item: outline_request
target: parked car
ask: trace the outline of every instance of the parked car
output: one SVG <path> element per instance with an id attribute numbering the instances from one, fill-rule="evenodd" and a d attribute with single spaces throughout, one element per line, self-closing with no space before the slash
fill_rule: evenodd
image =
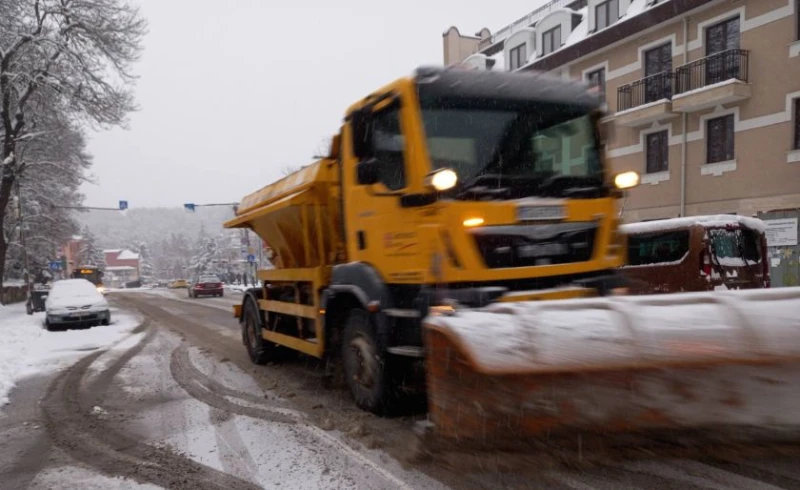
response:
<path id="1" fill-rule="evenodd" d="M 767 248 L 764 222 L 758 219 L 733 215 L 711 215 L 659 220 L 622 225 L 621 229 L 627 239 L 628 263 L 621 271 L 629 279 L 631 294 L 649 294 L 716 290 L 766 288 L 770 287 L 769 265 L 767 259 Z"/>
<path id="2" fill-rule="evenodd" d="M 188 288 L 189 286 L 189 282 L 184 279 L 178 279 L 173 281 L 169 284 L 169 288 L 172 289 L 177 289 Z"/>
<path id="3" fill-rule="evenodd" d="M 45 303 L 46 316 L 45 321 L 46 328 L 51 331 L 59 327 L 108 325 L 111 320 L 108 302 L 92 283 L 85 279 L 65 279 L 53 283 Z"/>
<path id="4" fill-rule="evenodd" d="M 196 298 L 200 296 L 214 296 L 223 297 L 223 285 L 218 277 L 211 275 L 203 275 L 194 279 L 188 293 L 190 298 Z"/>

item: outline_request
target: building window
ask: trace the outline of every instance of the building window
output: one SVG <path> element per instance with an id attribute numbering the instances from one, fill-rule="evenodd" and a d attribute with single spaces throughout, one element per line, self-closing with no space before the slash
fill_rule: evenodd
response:
<path id="1" fill-rule="evenodd" d="M 609 0 L 600 4 L 595 7 L 595 16 L 596 30 L 600 30 L 615 24 L 619 18 L 619 0 Z"/>
<path id="2" fill-rule="evenodd" d="M 523 66 L 527 63 L 526 49 L 526 45 L 524 43 L 514 48 L 510 49 L 509 54 L 510 58 L 509 63 L 509 70 L 515 70 Z"/>
<path id="3" fill-rule="evenodd" d="M 645 61 L 645 103 L 649 103 L 664 99 L 670 99 L 672 95 L 672 47 L 671 43 L 666 43 L 658 47 L 649 50 L 644 53 Z"/>
<path id="4" fill-rule="evenodd" d="M 668 171 L 669 145 L 668 131 L 667 130 L 646 134 L 646 174 L 655 173 Z"/>
<path id="5" fill-rule="evenodd" d="M 740 42 L 740 18 L 736 16 L 706 29 L 706 85 L 722 82 L 729 79 L 738 78 L 740 71 L 740 59 L 735 50 L 739 50 Z"/>
<path id="6" fill-rule="evenodd" d="M 561 26 L 557 26 L 542 34 L 542 54 L 546 55 L 552 52 L 561 47 Z"/>
<path id="7" fill-rule="evenodd" d="M 591 72 L 587 74 L 587 80 L 588 84 L 592 87 L 598 87 L 600 94 L 602 100 L 605 101 L 605 68 L 602 68 Z"/>
<path id="8" fill-rule="evenodd" d="M 800 150 L 800 99 L 795 99 L 794 102 L 794 149 Z"/>
<path id="9" fill-rule="evenodd" d="M 734 115 L 727 115 L 713 119 L 707 120 L 707 163 L 715 163 L 729 161 L 734 159 Z"/>

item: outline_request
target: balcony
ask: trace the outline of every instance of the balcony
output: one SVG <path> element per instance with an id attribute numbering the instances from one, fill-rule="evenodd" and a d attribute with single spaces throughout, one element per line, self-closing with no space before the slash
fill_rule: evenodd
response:
<path id="1" fill-rule="evenodd" d="M 674 83 L 674 74 L 670 72 L 662 72 L 619 87 L 617 97 L 616 123 L 628 127 L 635 127 L 671 118 L 676 115 L 673 110 L 671 101 Z"/>
<path id="2" fill-rule="evenodd" d="M 696 112 L 720 105 L 744 100 L 751 97 L 752 89 L 749 83 L 749 51 L 740 49 L 731 49 L 698 60 L 679 67 L 675 71 L 675 94 L 673 98 L 672 109 L 677 112 Z"/>

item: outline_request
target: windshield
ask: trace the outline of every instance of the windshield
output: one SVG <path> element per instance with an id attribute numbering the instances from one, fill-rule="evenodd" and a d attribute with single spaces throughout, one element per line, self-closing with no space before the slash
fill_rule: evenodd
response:
<path id="1" fill-rule="evenodd" d="M 712 251 L 722 266 L 742 266 L 750 264 L 758 264 L 761 260 L 761 246 L 759 233 L 753 230 L 746 228 L 721 228 L 717 229 L 710 229 L 708 232 L 712 247 Z"/>
<path id="2" fill-rule="evenodd" d="M 603 174 L 593 116 L 585 107 L 547 102 L 512 102 L 485 100 L 436 100 L 422 103 L 422 118 L 432 169 L 451 168 L 458 174 L 459 187 L 453 197 L 462 198 L 495 196 L 502 198 L 522 197 L 534 195 L 567 197 L 589 191 L 594 195 L 603 188 Z"/>

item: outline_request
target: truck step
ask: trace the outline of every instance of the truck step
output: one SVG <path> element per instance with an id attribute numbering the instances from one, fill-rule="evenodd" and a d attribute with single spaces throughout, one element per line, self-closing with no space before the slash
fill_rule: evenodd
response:
<path id="1" fill-rule="evenodd" d="M 410 357 L 424 357 L 424 350 L 422 347 L 412 346 L 393 346 L 387 348 L 387 351 L 392 354 L 401 356 Z"/>
<path id="2" fill-rule="evenodd" d="M 411 309 L 406 309 L 390 308 L 383 311 L 388 316 L 392 317 L 405 318 L 419 318 L 421 313 L 417 310 Z"/>

